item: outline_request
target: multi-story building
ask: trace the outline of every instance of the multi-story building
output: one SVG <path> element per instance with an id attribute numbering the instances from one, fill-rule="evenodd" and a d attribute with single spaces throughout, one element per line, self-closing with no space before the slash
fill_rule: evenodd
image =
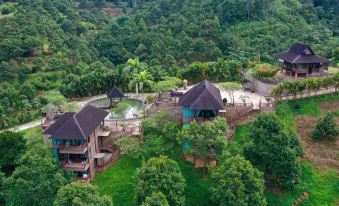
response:
<path id="1" fill-rule="evenodd" d="M 108 145 L 110 131 L 103 131 L 104 125 L 104 120 L 109 113 L 104 110 L 88 105 L 76 113 L 72 112 L 65 113 L 44 131 L 44 135 L 48 138 L 52 140 L 52 147 L 55 158 L 58 160 L 65 171 L 72 171 L 79 181 L 90 182 L 94 177 L 95 171 L 100 169 L 116 155 L 116 151 Z"/>

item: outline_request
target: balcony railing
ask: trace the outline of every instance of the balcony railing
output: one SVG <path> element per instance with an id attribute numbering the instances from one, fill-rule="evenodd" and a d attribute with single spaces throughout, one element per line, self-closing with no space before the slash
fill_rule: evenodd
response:
<path id="1" fill-rule="evenodd" d="M 67 162 L 63 161 L 62 163 L 61 161 L 61 164 L 64 170 L 77 171 L 87 171 L 89 167 L 89 165 L 88 161 L 84 162 Z"/>
<path id="2" fill-rule="evenodd" d="M 59 153 L 64 154 L 83 154 L 87 151 L 87 147 L 85 143 L 84 145 L 77 146 L 69 145 L 52 145 L 52 148 L 56 148 L 59 149 Z"/>

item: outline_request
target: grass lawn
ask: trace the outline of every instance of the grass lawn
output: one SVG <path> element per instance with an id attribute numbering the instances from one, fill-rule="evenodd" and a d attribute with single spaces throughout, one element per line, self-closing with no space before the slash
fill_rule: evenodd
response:
<path id="1" fill-rule="evenodd" d="M 125 206 L 135 206 L 134 195 L 134 179 L 136 171 L 141 165 L 141 160 L 132 158 L 125 155 L 121 155 L 113 166 L 107 170 L 101 173 L 97 173 L 93 182 L 94 185 L 98 186 L 100 193 L 104 195 L 109 195 L 112 199 L 114 205 Z M 208 195 L 209 181 L 203 178 L 202 170 L 197 170 L 193 168 L 190 164 L 180 159 L 177 159 L 179 165 L 182 173 L 186 181 L 187 186 L 185 191 L 186 193 L 186 205 L 192 206 L 190 205 L 199 206 L 208 205 Z"/>
<path id="2" fill-rule="evenodd" d="M 330 73 L 334 73 L 332 74 L 339 73 L 339 68 L 337 67 L 329 66 L 328 71 Z"/>
<path id="3" fill-rule="evenodd" d="M 34 147 L 32 146 L 39 144 L 43 144 L 42 128 L 39 124 L 39 126 L 22 131 L 23 136 L 27 139 L 27 142 L 28 148 Z"/>

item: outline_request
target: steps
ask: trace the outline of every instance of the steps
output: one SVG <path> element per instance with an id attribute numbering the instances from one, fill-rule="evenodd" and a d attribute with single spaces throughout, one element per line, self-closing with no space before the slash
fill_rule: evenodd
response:
<path id="1" fill-rule="evenodd" d="M 107 162 L 103 165 L 97 168 L 96 169 L 97 172 L 101 172 L 106 170 L 106 169 L 110 167 L 115 163 L 117 159 L 120 154 L 120 149 L 116 151 L 115 151 Z"/>

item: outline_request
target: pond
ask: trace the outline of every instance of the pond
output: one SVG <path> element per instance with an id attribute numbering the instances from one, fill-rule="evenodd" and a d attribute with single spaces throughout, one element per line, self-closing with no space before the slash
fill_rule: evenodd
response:
<path id="1" fill-rule="evenodd" d="M 123 98 L 122 101 L 123 102 L 128 103 L 129 106 L 125 109 L 122 111 L 118 113 L 117 112 L 113 112 L 110 110 L 109 109 L 105 111 L 111 112 L 110 113 L 106 119 L 111 120 L 131 119 L 135 118 L 137 114 L 139 114 L 142 110 L 142 102 L 138 100 L 134 99 Z M 102 98 L 104 99 L 99 99 L 91 102 L 88 104 L 101 108 L 108 108 L 110 104 L 110 100 L 107 98 Z"/>

